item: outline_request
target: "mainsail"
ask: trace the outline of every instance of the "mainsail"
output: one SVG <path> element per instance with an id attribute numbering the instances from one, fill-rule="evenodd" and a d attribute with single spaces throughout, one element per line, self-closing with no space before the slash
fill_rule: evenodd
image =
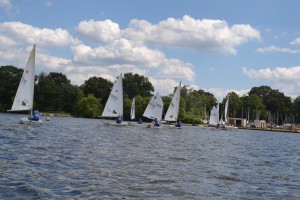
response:
<path id="1" fill-rule="evenodd" d="M 117 78 L 116 82 L 114 83 L 113 87 L 106 104 L 104 110 L 102 114 L 103 117 L 116 117 L 119 115 L 123 115 L 123 95 L 122 76 L 122 72 Z"/>
<path id="2" fill-rule="evenodd" d="M 171 102 L 168 109 L 166 114 L 164 120 L 169 121 L 177 121 L 178 117 L 179 107 L 180 99 L 181 83 L 180 81 L 180 83 L 176 90 L 174 94 Z"/>
<path id="3" fill-rule="evenodd" d="M 228 96 L 225 106 L 225 110 L 224 117 L 226 123 L 228 120 L 228 108 L 229 100 L 229 96 Z"/>
<path id="4" fill-rule="evenodd" d="M 143 115 L 144 116 L 150 119 L 155 119 L 155 118 L 159 121 L 161 121 L 162 117 L 163 106 L 163 102 L 159 94 L 159 92 L 157 92 L 151 99 Z"/>
<path id="5" fill-rule="evenodd" d="M 135 118 L 135 98 L 133 98 L 131 107 L 130 118 L 131 120 Z"/>
<path id="6" fill-rule="evenodd" d="M 10 111 L 19 111 L 32 110 L 33 106 L 34 90 L 34 85 L 35 65 L 35 53 L 36 49 L 35 45 L 34 45 L 30 55 L 27 62 L 26 66 L 24 69 L 22 77 L 20 82 L 18 88 L 12 107 Z"/>
<path id="7" fill-rule="evenodd" d="M 211 125 L 215 125 L 219 124 L 219 104 L 218 102 L 217 106 L 213 106 L 213 107 L 210 114 L 209 124 Z"/>

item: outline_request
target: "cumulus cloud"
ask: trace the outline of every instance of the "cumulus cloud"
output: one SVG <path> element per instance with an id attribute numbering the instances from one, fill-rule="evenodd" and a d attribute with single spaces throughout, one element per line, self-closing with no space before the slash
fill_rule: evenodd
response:
<path id="1" fill-rule="evenodd" d="M 297 38 L 290 43 L 292 45 L 300 45 L 300 38 Z"/>
<path id="2" fill-rule="evenodd" d="M 54 30 L 46 28 L 42 28 L 34 27 L 30 25 L 19 22 L 2 22 L 4 23 L 0 23 L 0 36 L 10 38 L 22 44 L 32 44 L 36 43 L 43 46 L 66 46 L 79 44 L 80 42 L 79 40 L 71 36 L 68 31 L 60 28 Z"/>
<path id="3" fill-rule="evenodd" d="M 11 14 L 18 13 L 18 9 L 14 6 L 13 5 L 11 2 L 11 0 L 0 0 L 0 8 L 2 8 L 9 14 Z"/>
<path id="4" fill-rule="evenodd" d="M 176 81 L 172 79 L 159 79 L 156 77 L 148 77 L 150 82 L 151 82 L 155 89 L 155 93 L 158 92 L 159 92 L 161 96 L 163 96 L 171 94 L 174 92 L 174 88 L 178 86 L 179 82 Z"/>
<path id="5" fill-rule="evenodd" d="M 8 37 L 0 35 L 0 42 L 1 46 L 0 44 L 0 49 L 6 48 L 12 46 L 16 45 L 16 41 L 15 41 L 12 39 Z"/>
<path id="6" fill-rule="evenodd" d="M 48 55 L 46 54 L 37 54 L 36 58 L 37 60 L 37 65 L 40 65 L 52 70 L 57 70 L 59 68 L 63 68 L 68 65 L 71 64 L 71 60 L 69 59 L 62 58 Z"/>
<path id="7" fill-rule="evenodd" d="M 81 44 L 82 45 L 77 45 L 72 47 L 73 54 L 73 58 L 74 62 L 89 64 L 94 64 L 96 63 L 100 65 L 106 65 L 114 63 L 117 64 L 127 64 L 142 65 L 146 64 L 146 67 L 158 67 L 160 61 L 165 55 L 161 52 L 156 50 L 152 50 L 144 46 L 138 46 L 128 40 L 124 39 L 120 39 L 107 46 L 100 46 L 96 48 L 92 48 L 89 46 Z"/>
<path id="8" fill-rule="evenodd" d="M 81 21 L 77 27 L 76 29 L 78 33 L 92 40 L 103 43 L 109 43 L 113 42 L 118 39 L 120 39 L 120 29 L 118 24 L 111 21 L 112 20 L 98 21 L 91 20 L 87 21 Z"/>
<path id="9" fill-rule="evenodd" d="M 261 48 L 256 49 L 256 52 L 263 53 L 269 52 L 272 53 L 280 52 L 284 53 L 288 53 L 295 54 L 300 53 L 300 50 L 295 50 L 287 48 L 281 48 L 273 45 L 269 46 L 271 47 Z"/>
<path id="10" fill-rule="evenodd" d="M 252 69 L 243 68 L 243 73 L 249 77 L 253 79 L 267 80 L 273 83 L 275 87 L 286 93 L 286 95 L 294 96 L 298 96 L 300 93 L 300 66 L 296 66 L 294 67 L 289 67 L 291 68 L 283 67 L 277 67 L 273 69 L 269 68 L 261 69 L 256 70 Z"/>
<path id="11" fill-rule="evenodd" d="M 126 70 L 126 68 L 132 69 L 134 65 L 135 71 L 143 72 L 152 68 L 158 68 L 159 70 L 158 76 L 166 76 L 179 79 L 186 79 L 190 81 L 194 81 L 194 72 L 192 69 L 192 65 L 184 62 L 177 59 L 170 59 L 166 58 L 164 54 L 157 50 L 153 50 L 148 48 L 144 46 L 137 45 L 137 44 L 125 39 L 121 39 L 116 41 L 110 45 L 106 46 L 101 46 L 94 49 L 88 46 L 82 44 L 72 47 L 73 55 L 73 61 L 80 64 L 93 65 L 97 64 L 101 66 L 108 66 L 112 65 L 116 66 L 121 66 L 122 70 Z M 141 70 L 136 70 L 139 68 Z"/>
<path id="12" fill-rule="evenodd" d="M 219 20 L 210 20 L 208 19 L 198 20 L 186 15 L 181 19 L 168 18 L 167 20 L 162 21 L 157 24 L 152 24 L 144 20 L 139 20 L 135 19 L 131 21 L 129 27 L 123 31 L 122 35 L 127 38 L 142 41 L 146 43 L 175 47 L 193 49 L 198 51 L 213 52 L 219 52 L 229 54 L 236 54 L 237 52 L 236 47 L 241 44 L 253 39 L 260 40 L 260 32 L 252 27 L 248 24 L 237 24 L 230 27 L 225 21 Z"/>
<path id="13" fill-rule="evenodd" d="M 251 89 L 244 89 L 238 90 L 234 89 L 218 88 L 205 88 L 207 89 L 203 89 L 206 91 L 213 94 L 217 99 L 221 101 L 224 97 L 226 97 L 227 94 L 231 92 L 234 92 L 240 96 L 240 97 L 247 94 L 250 90 Z"/>

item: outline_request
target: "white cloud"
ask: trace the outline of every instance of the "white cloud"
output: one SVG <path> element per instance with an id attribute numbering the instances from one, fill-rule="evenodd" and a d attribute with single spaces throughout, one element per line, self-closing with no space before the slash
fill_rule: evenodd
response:
<path id="1" fill-rule="evenodd" d="M 116 40 L 120 39 L 120 29 L 118 24 L 111 21 L 112 20 L 98 21 L 91 20 L 87 21 L 81 21 L 77 27 L 76 29 L 78 33 L 92 40 L 103 43 L 110 43 L 115 41 Z"/>
<path id="2" fill-rule="evenodd" d="M 297 38 L 290 43 L 292 45 L 300 45 L 300 38 Z"/>
<path id="3" fill-rule="evenodd" d="M 300 93 L 300 66 L 297 66 L 288 68 L 284 67 L 277 67 L 274 69 L 267 68 L 263 69 L 256 70 L 252 69 L 243 68 L 243 73 L 249 77 L 253 79 L 267 80 L 272 82 L 276 88 L 277 88 L 285 93 L 285 95 L 292 96 L 294 97 L 299 95 Z"/>
<path id="4" fill-rule="evenodd" d="M 6 48 L 12 46 L 16 45 L 16 42 L 12 39 L 8 37 L 0 35 L 0 49 Z"/>
<path id="5" fill-rule="evenodd" d="M 234 89 L 218 88 L 205 88 L 207 89 L 203 89 L 206 91 L 213 94 L 217 99 L 218 101 L 222 101 L 223 98 L 226 97 L 227 94 L 231 92 L 234 92 L 240 96 L 242 96 L 246 94 L 251 90 L 249 89 L 244 89 L 238 90 Z"/>
<path id="6" fill-rule="evenodd" d="M 158 67 L 160 64 L 160 60 L 164 59 L 164 54 L 159 51 L 155 50 L 151 50 L 144 46 L 138 46 L 130 41 L 125 39 L 121 39 L 116 41 L 109 45 L 105 46 L 101 46 L 94 49 L 88 46 L 82 44 L 80 45 L 73 46 L 72 49 L 74 55 L 73 58 L 74 62 L 89 64 L 109 65 L 110 64 L 125 64 L 142 65 L 146 67 Z"/>
<path id="7" fill-rule="evenodd" d="M 237 52 L 236 47 L 241 44 L 253 39 L 260 40 L 260 32 L 247 24 L 237 24 L 230 27 L 225 21 L 204 19 L 202 20 L 198 20 L 186 15 L 181 19 L 168 18 L 167 20 L 162 21 L 157 24 L 152 24 L 144 20 L 138 20 L 136 19 L 132 20 L 128 28 L 123 31 L 123 37 L 134 40 L 137 40 L 158 45 L 193 49 L 198 51 L 213 52 L 219 52 L 229 54 L 236 54 Z"/>
<path id="8" fill-rule="evenodd" d="M 186 63 L 185 63 L 177 59 L 164 59 L 163 63 L 161 63 L 161 67 L 162 66 L 160 71 L 159 74 L 160 77 L 170 77 L 181 80 L 181 79 L 185 79 L 189 81 L 194 81 L 195 72 L 192 70 L 192 64 Z"/>
<path id="9" fill-rule="evenodd" d="M 13 7 L 12 6 L 11 1 L 9 0 L 0 0 L 0 7 L 7 8 Z"/>
<path id="10" fill-rule="evenodd" d="M 0 23 L 0 36 L 5 37 L 7 37 L 21 44 L 32 44 L 36 43 L 36 44 L 44 46 L 66 46 L 79 44 L 80 42 L 78 39 L 74 38 L 70 35 L 68 31 L 60 28 L 54 30 L 46 28 L 40 28 L 34 27 L 30 25 L 19 22 L 2 22 L 4 23 Z"/>
<path id="11" fill-rule="evenodd" d="M 71 60 L 69 59 L 62 58 L 46 55 L 48 54 L 43 54 L 39 53 L 41 54 L 37 54 L 36 58 L 37 60 L 37 65 L 40 65 L 52 70 L 57 70 L 59 68 L 63 68 L 68 65 L 71 64 Z"/>
<path id="12" fill-rule="evenodd" d="M 0 8 L 6 9 L 4 10 L 9 14 L 17 14 L 19 12 L 17 8 L 14 6 L 13 5 L 11 2 L 11 0 L 0 0 Z"/>
<path id="13" fill-rule="evenodd" d="M 300 53 L 300 50 L 294 50 L 287 48 L 281 48 L 273 45 L 269 46 L 271 47 L 261 48 L 256 49 L 257 52 L 262 53 L 270 52 L 272 53 L 277 52 L 288 53 L 295 54 Z"/>
<path id="14" fill-rule="evenodd" d="M 174 87 L 177 87 L 179 83 L 179 82 L 176 81 L 172 79 L 159 79 L 155 77 L 148 77 L 150 82 L 151 82 L 155 90 L 154 93 L 159 92 L 161 96 L 165 96 L 173 93 L 174 91 Z"/>

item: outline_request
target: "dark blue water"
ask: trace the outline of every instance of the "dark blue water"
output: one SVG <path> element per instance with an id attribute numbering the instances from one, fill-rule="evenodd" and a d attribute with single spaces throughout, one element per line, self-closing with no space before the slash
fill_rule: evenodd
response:
<path id="1" fill-rule="evenodd" d="M 5 114 L 0 114 L 0 199 L 149 199 L 300 199 L 300 134 L 288 133 L 239 130 L 240 131 L 214 131 L 202 129 L 198 127 L 185 127 L 181 129 L 151 129 L 136 127 L 111 127 L 103 126 L 103 121 L 99 120 L 72 118 L 52 117 L 50 122 L 46 122 L 40 126 L 33 126 L 19 125 L 18 120 L 21 115 Z"/>

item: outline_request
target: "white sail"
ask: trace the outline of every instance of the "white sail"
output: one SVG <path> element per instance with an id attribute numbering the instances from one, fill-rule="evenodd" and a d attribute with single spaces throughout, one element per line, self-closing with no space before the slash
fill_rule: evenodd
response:
<path id="1" fill-rule="evenodd" d="M 209 124 L 211 125 L 215 125 L 219 124 L 219 104 L 218 102 L 217 106 L 213 106 L 213 107 L 210 114 Z"/>
<path id="2" fill-rule="evenodd" d="M 102 114 L 103 117 L 116 117 L 119 115 L 123 115 L 123 95 L 122 76 L 122 72 L 117 78 L 116 82 L 114 84 L 111 92 L 105 106 L 104 110 Z"/>
<path id="3" fill-rule="evenodd" d="M 226 123 L 228 121 L 227 117 L 228 119 L 228 106 L 229 102 L 229 98 L 228 96 L 225 106 L 225 110 L 224 117 Z"/>
<path id="4" fill-rule="evenodd" d="M 135 118 L 135 98 L 133 98 L 131 107 L 130 118 L 131 120 Z"/>
<path id="5" fill-rule="evenodd" d="M 34 89 L 34 85 L 35 65 L 35 45 L 34 45 L 30 55 L 27 62 L 26 66 L 24 69 L 22 77 L 20 82 L 18 88 L 12 107 L 10 111 L 19 111 L 32 110 L 33 106 Z"/>
<path id="6" fill-rule="evenodd" d="M 156 117 L 158 121 L 161 121 L 162 117 L 163 106 L 163 102 L 158 92 L 151 98 L 151 99 L 143 115 L 144 116 L 150 119 L 155 119 Z"/>
<path id="7" fill-rule="evenodd" d="M 166 114 L 164 120 L 169 121 L 177 121 L 178 117 L 179 107 L 180 99 L 181 83 L 180 81 L 180 83 L 176 90 L 174 94 L 171 102 L 168 109 Z"/>

